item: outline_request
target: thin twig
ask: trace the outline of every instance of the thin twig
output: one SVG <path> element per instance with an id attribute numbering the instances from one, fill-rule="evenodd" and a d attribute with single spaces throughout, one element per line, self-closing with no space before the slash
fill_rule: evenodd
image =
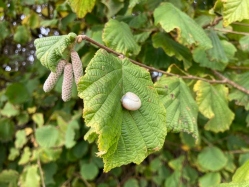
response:
<path id="1" fill-rule="evenodd" d="M 214 28 L 213 29 L 220 32 L 228 33 L 237 34 L 244 35 L 248 36 L 249 34 L 249 33 L 245 32 L 241 32 L 224 29 Z"/>
<path id="2" fill-rule="evenodd" d="M 248 90 L 234 82 L 221 75 L 221 74 L 215 71 L 214 70 L 215 74 L 222 80 L 214 80 L 206 79 L 204 78 L 191 75 L 190 74 L 183 76 L 176 74 L 168 72 L 149 66 L 146 65 L 129 58 L 126 58 L 130 61 L 135 64 L 139 66 L 147 69 L 153 71 L 159 72 L 166 75 L 171 76 L 175 76 L 183 79 L 200 80 L 210 83 L 221 84 L 227 84 L 232 86 L 245 93 L 249 95 L 249 90 Z M 83 40 L 85 40 L 99 47 L 104 49 L 108 52 L 115 54 L 117 56 L 124 56 L 124 55 L 113 50 L 93 40 L 85 35 L 78 35 L 77 41 L 78 39 L 78 42 L 80 37 Z"/>
<path id="3" fill-rule="evenodd" d="M 40 174 L 42 185 L 42 187 L 46 187 L 43 175 L 44 175 L 41 165 L 40 160 L 40 158 L 38 154 L 37 163 L 37 164 L 39 168 Z"/>
<path id="4" fill-rule="evenodd" d="M 206 82 L 213 83 L 220 83 L 220 84 L 224 83 L 224 81 L 216 80 L 211 80 L 195 76 L 191 75 L 183 76 L 176 74 L 168 72 L 143 64 L 132 59 L 128 58 L 131 62 L 139 66 L 149 70 L 159 72 L 166 75 L 171 76 L 176 76 L 180 78 L 187 79 L 201 80 Z M 104 49 L 109 52 L 115 54 L 117 56 L 124 56 L 124 55 L 113 50 L 93 40 L 85 35 L 80 35 L 78 36 L 83 38 L 82 39 L 87 41 L 99 47 Z"/>
<path id="5" fill-rule="evenodd" d="M 249 95 L 249 90 L 248 90 L 234 82 L 224 76 L 218 72 L 214 70 L 212 70 L 215 75 L 221 79 L 227 84 L 230 85 L 235 88 Z"/>
<path id="6" fill-rule="evenodd" d="M 74 173 L 74 175 L 82 180 L 87 187 L 92 187 L 92 185 L 87 182 L 80 174 L 76 173 Z"/>
<path id="7" fill-rule="evenodd" d="M 218 24 L 223 18 L 224 17 L 216 17 L 213 22 L 207 24 L 201 27 L 204 29 L 210 27 L 212 27 Z"/>
<path id="8" fill-rule="evenodd" d="M 232 24 L 238 25 L 245 26 L 249 27 L 249 24 L 237 22 L 233 22 Z"/>
<path id="9" fill-rule="evenodd" d="M 227 68 L 237 70 L 249 70 L 249 67 L 239 66 L 227 66 Z"/>

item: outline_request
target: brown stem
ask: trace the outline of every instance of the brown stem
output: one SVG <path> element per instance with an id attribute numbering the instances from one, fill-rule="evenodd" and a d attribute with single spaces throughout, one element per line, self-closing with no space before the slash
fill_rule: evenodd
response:
<path id="1" fill-rule="evenodd" d="M 213 22 L 207 24 L 201 27 L 204 29 L 209 28 L 207 27 L 212 27 L 218 24 L 223 18 L 224 17 L 216 17 Z"/>
<path id="2" fill-rule="evenodd" d="M 218 72 L 214 70 L 212 70 L 215 75 L 224 81 L 224 83 L 230 85 L 235 88 L 249 95 L 249 90 L 248 90 L 234 82 L 224 76 Z"/>
<path id="3" fill-rule="evenodd" d="M 219 76 L 217 75 L 222 75 L 218 73 L 219 72 L 213 71 L 217 73 L 215 73 L 221 80 L 214 80 L 206 79 L 204 78 L 191 75 L 188 74 L 188 75 L 183 76 L 176 74 L 168 72 L 149 66 L 146 65 L 129 58 L 128 57 L 129 61 L 130 61 L 135 64 L 146 69 L 162 73 L 163 74 L 170 76 L 175 76 L 183 79 L 200 80 L 210 83 L 221 84 L 228 84 L 249 95 L 249 90 L 248 90 L 234 82 L 230 80 L 223 76 Z M 114 54 L 117 56 L 123 56 L 124 58 L 124 55 L 113 50 L 93 40 L 87 36 L 85 35 L 78 35 L 77 41 L 81 41 L 79 39 L 85 40 L 99 47 L 104 49 L 109 52 Z"/>
<path id="4" fill-rule="evenodd" d="M 247 35 L 245 36 L 249 35 L 249 33 L 245 32 L 241 32 L 224 29 L 214 28 L 213 29 L 220 32 L 229 33 L 238 34 L 243 35 Z"/>

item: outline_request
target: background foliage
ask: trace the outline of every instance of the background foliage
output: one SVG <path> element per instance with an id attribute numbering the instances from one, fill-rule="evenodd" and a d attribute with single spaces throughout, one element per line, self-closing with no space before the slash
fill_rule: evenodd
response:
<path id="1" fill-rule="evenodd" d="M 111 186 L 141 186 L 190 187 L 231 186 L 238 187 L 249 186 L 249 151 L 248 146 L 249 72 L 248 60 L 249 44 L 249 9 L 247 0 L 229 0 L 225 1 L 199 0 L 83 0 L 70 0 L 66 1 L 56 0 L 34 0 L 8 1 L 0 0 L 0 48 L 1 52 L 0 89 L 0 186 L 33 186 L 96 186 L 100 187 Z M 92 81 L 90 71 L 82 78 L 78 88 L 74 84 L 73 97 L 69 102 L 61 102 L 61 78 L 52 92 L 46 93 L 42 90 L 42 86 L 50 70 L 54 70 L 56 63 L 64 54 L 55 54 L 57 47 L 47 52 L 38 50 L 37 59 L 35 55 L 34 39 L 52 36 L 54 40 L 46 39 L 51 42 L 60 40 L 59 44 L 63 51 L 72 44 L 76 34 L 85 34 L 92 39 L 144 64 L 160 69 L 149 68 L 160 103 L 166 108 L 166 116 L 159 125 L 166 124 L 168 132 L 162 149 L 152 154 L 143 153 L 141 157 L 123 161 L 117 160 L 124 166 L 116 167 L 107 173 L 103 172 L 104 165 L 102 159 L 96 156 L 98 149 L 96 144 L 84 140 L 83 136 L 88 135 L 88 140 L 95 141 L 94 131 L 89 131 L 82 117 L 83 103 L 79 96 L 84 98 L 88 87 L 84 80 Z M 99 48 L 84 41 L 75 46 L 83 62 L 84 67 L 91 68 L 96 60 L 97 67 L 101 66 L 101 51 L 109 62 L 115 62 L 117 66 L 127 66 L 127 70 L 134 73 L 133 81 L 125 82 L 126 88 L 133 89 L 132 83 L 136 83 L 137 71 L 147 78 L 149 73 L 145 74 L 143 68 L 133 67 L 127 59 L 121 60 L 101 50 L 94 56 Z M 129 141 L 133 150 L 141 139 L 135 139 L 131 133 Z M 40 59 L 45 55 L 50 55 L 50 62 Z M 149 118 L 154 119 L 155 112 L 150 111 Z M 161 75 L 157 72 L 168 74 L 156 81 Z M 144 90 L 140 96 L 143 100 L 146 96 Z M 61 39 L 53 36 L 65 35 Z M 129 162 L 139 163 L 145 158 L 141 164 L 137 165 Z M 110 155 L 106 155 L 104 161 L 108 160 Z"/>

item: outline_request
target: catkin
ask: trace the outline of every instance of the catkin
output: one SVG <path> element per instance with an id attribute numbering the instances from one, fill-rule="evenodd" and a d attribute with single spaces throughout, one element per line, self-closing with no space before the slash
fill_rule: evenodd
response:
<path id="1" fill-rule="evenodd" d="M 81 76 L 83 76 L 83 69 L 81 60 L 77 52 L 76 51 L 72 51 L 71 54 L 71 58 L 73 69 L 73 71 L 76 85 L 78 83 Z"/>
<path id="2" fill-rule="evenodd" d="M 64 67 L 64 73 L 62 87 L 62 100 L 65 101 L 65 102 L 70 100 L 71 98 L 72 93 L 73 79 L 73 72 L 72 65 L 73 64 L 69 63 Z"/>
<path id="3" fill-rule="evenodd" d="M 54 87 L 60 76 L 66 64 L 66 61 L 64 60 L 60 60 L 60 61 L 57 66 L 55 74 L 54 72 L 52 72 L 50 73 L 43 86 L 43 89 L 46 93 L 47 92 L 51 91 Z"/>

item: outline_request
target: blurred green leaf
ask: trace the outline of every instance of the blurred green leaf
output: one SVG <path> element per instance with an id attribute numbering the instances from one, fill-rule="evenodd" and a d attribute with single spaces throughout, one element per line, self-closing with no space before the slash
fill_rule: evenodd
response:
<path id="1" fill-rule="evenodd" d="M 0 42 L 2 42 L 10 33 L 8 27 L 8 22 L 4 21 L 1 21 L 0 24 L 1 35 L 0 36 Z"/>
<path id="2" fill-rule="evenodd" d="M 21 148 L 27 143 L 26 133 L 25 130 L 19 130 L 16 132 L 15 147 L 20 149 Z"/>
<path id="3" fill-rule="evenodd" d="M 204 169 L 210 171 L 216 171 L 220 170 L 226 166 L 228 160 L 226 156 L 224 154 L 220 148 L 216 147 L 212 146 L 214 147 L 205 147 L 198 155 L 197 161 L 198 159 L 198 164 Z"/>
<path id="4" fill-rule="evenodd" d="M 30 159 L 31 153 L 30 148 L 29 147 L 25 147 L 23 151 L 20 159 L 18 163 L 20 165 L 24 165 L 28 163 Z"/>
<path id="5" fill-rule="evenodd" d="M 35 132 L 35 135 L 37 143 L 41 146 L 45 148 L 49 148 L 55 146 L 58 139 L 59 133 L 56 127 L 49 125 L 38 128 Z"/>
<path id="6" fill-rule="evenodd" d="M 107 7 L 107 11 L 106 15 L 109 19 L 110 18 L 116 14 L 118 12 L 124 7 L 124 3 L 118 0 L 111 0 L 113 1 L 105 0 L 101 0 L 102 3 Z"/>
<path id="7" fill-rule="evenodd" d="M 18 108 L 13 105 L 9 102 L 7 102 L 4 106 L 4 107 L 1 111 L 0 109 L 0 114 L 7 117 L 17 116 L 19 113 L 19 112 Z"/>
<path id="8" fill-rule="evenodd" d="M 20 26 L 18 26 L 16 31 L 14 35 L 14 41 L 17 43 L 21 44 L 25 44 L 29 41 L 30 37 L 30 33 L 27 27 L 22 25 Z"/>
<path id="9" fill-rule="evenodd" d="M 173 160 L 169 161 L 169 163 L 168 163 L 170 167 L 174 170 L 181 171 L 183 167 L 183 163 L 185 159 L 185 158 L 183 155 Z"/>
<path id="10" fill-rule="evenodd" d="M 80 166 L 80 173 L 82 177 L 86 180 L 93 180 L 98 174 L 99 170 L 97 166 L 93 163 L 92 162 L 90 163 L 82 163 Z"/>
<path id="11" fill-rule="evenodd" d="M 220 173 L 216 172 L 212 172 L 214 173 L 208 173 L 199 178 L 199 186 L 202 187 L 214 187 L 221 182 L 221 177 Z"/>
<path id="12" fill-rule="evenodd" d="M 54 176 L 56 173 L 58 169 L 58 167 L 56 163 L 54 162 L 53 162 L 46 164 L 42 165 L 42 169 L 44 173 L 44 178 L 46 186 L 47 185 L 52 184 L 56 184 L 55 179 L 54 181 Z"/>
<path id="13" fill-rule="evenodd" d="M 239 40 L 239 41 L 241 48 L 244 52 L 249 52 L 249 36 L 245 36 L 243 37 Z"/>
<path id="14" fill-rule="evenodd" d="M 181 175 L 181 171 L 174 171 L 171 175 L 166 178 L 164 185 L 164 187 L 177 186 L 177 187 L 180 186 L 180 187 L 182 186 Z"/>
<path id="15" fill-rule="evenodd" d="M 11 169 L 7 170 L 2 170 L 0 174 L 0 183 L 9 183 L 7 184 L 15 183 L 17 182 L 19 175 L 20 174 L 16 171 Z"/>
<path id="16" fill-rule="evenodd" d="M 36 113 L 32 115 L 32 120 L 39 126 L 37 127 L 42 127 L 44 123 L 44 120 L 43 113 Z"/>
<path id="17" fill-rule="evenodd" d="M 18 125 L 21 126 L 25 124 L 29 121 L 29 115 L 27 111 L 23 111 L 23 112 L 19 114 L 16 118 L 18 122 Z"/>
<path id="18" fill-rule="evenodd" d="M 132 178 L 128 179 L 124 184 L 124 187 L 139 187 L 138 181 L 136 179 Z"/>
<path id="19" fill-rule="evenodd" d="M 10 147 L 10 152 L 8 156 L 8 160 L 13 161 L 19 156 L 20 156 L 20 152 L 19 149 L 12 147 L 11 149 Z"/>
<path id="20" fill-rule="evenodd" d="M 20 83 L 13 83 L 11 84 L 7 87 L 5 95 L 6 95 L 11 103 L 16 104 L 21 104 L 27 101 L 30 97 L 29 93 L 27 89 L 24 84 Z"/>
<path id="21" fill-rule="evenodd" d="M 117 21 L 118 20 L 110 19 L 105 25 L 105 27 L 102 36 L 103 40 L 107 46 L 115 50 L 116 51 L 125 55 L 129 54 L 129 53 L 137 55 L 138 54 L 140 50 L 140 46 L 136 43 L 135 39 L 129 27 L 126 23 Z"/>
<path id="22" fill-rule="evenodd" d="M 23 173 L 21 175 L 21 179 L 19 181 L 21 184 L 21 186 L 30 187 L 40 187 L 40 177 L 38 173 L 38 165 L 30 165 L 25 167 Z"/>
<path id="23" fill-rule="evenodd" d="M 79 130 L 79 125 L 77 121 L 74 120 L 70 122 L 67 127 L 65 138 L 65 144 L 66 148 L 71 148 L 76 144 L 75 137 L 76 132 L 75 131 Z"/>
<path id="24" fill-rule="evenodd" d="M 15 130 L 13 121 L 9 120 L 11 119 L 1 118 L 0 121 L 0 140 L 3 141 L 8 141 L 12 140 L 13 136 L 14 136 Z"/>

